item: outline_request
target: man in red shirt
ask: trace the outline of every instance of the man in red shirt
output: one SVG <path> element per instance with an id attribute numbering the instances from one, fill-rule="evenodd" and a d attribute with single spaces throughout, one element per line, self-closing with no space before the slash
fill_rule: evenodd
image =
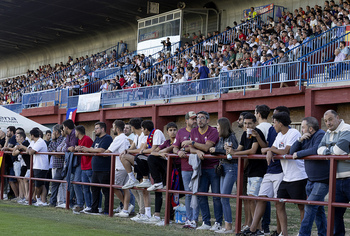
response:
<path id="1" fill-rule="evenodd" d="M 84 126 L 80 125 L 79 125 L 75 127 L 75 134 L 78 139 L 78 146 L 75 147 L 75 151 L 81 152 L 83 147 L 91 148 L 93 141 L 89 136 L 85 135 L 85 130 Z M 86 182 L 91 183 L 92 173 L 92 169 L 91 162 L 92 156 L 81 156 L 81 158 L 82 182 Z M 91 209 L 91 195 L 90 186 L 84 185 L 83 185 L 83 191 L 86 208 L 83 211 Z"/>

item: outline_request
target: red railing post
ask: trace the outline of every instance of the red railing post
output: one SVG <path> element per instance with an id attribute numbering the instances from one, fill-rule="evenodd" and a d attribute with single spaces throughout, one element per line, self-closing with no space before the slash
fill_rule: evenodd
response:
<path id="1" fill-rule="evenodd" d="M 113 188 L 115 172 L 115 160 L 116 156 L 112 155 L 111 157 L 111 161 L 110 178 L 110 187 L 109 198 L 109 216 L 112 217 L 113 217 L 114 199 L 114 188 Z M 130 190 L 126 190 L 124 191 L 128 191 Z"/>
<path id="2" fill-rule="evenodd" d="M 65 209 L 69 210 L 70 202 L 70 189 L 68 189 L 68 182 L 66 178 L 66 205 Z"/>
<path id="3" fill-rule="evenodd" d="M 327 225 L 327 235 L 333 235 L 334 223 L 334 214 L 335 210 L 333 205 L 331 205 L 335 202 L 336 182 L 336 176 L 337 166 L 337 162 L 334 158 L 330 158 L 330 167 L 329 186 L 329 193 L 328 206 Z"/>
<path id="4" fill-rule="evenodd" d="M 30 169 L 29 184 L 29 189 L 28 204 L 31 205 L 32 205 L 33 193 L 33 179 L 32 181 L 33 173 L 33 155 L 30 155 Z"/>
<path id="5" fill-rule="evenodd" d="M 168 156 L 167 167 L 166 187 L 165 207 L 164 225 L 168 225 L 170 221 L 170 214 L 171 206 L 170 195 L 169 190 L 171 189 L 172 177 L 172 164 L 173 160 L 171 156 Z"/>
<path id="6" fill-rule="evenodd" d="M 240 231 L 241 227 L 242 206 L 242 201 L 241 197 L 243 190 L 243 181 L 244 163 L 244 159 L 243 159 L 240 157 L 238 157 L 238 171 L 236 185 L 237 189 L 236 206 L 236 215 L 235 228 L 235 232 L 237 233 Z"/>

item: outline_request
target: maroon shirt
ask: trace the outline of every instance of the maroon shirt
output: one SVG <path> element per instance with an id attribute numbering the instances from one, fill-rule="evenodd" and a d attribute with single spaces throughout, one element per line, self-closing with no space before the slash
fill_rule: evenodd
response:
<path id="1" fill-rule="evenodd" d="M 166 140 L 163 144 L 159 146 L 159 150 L 161 150 L 171 146 L 171 142 L 169 138 L 168 140 Z M 174 158 L 173 161 L 173 163 L 177 164 L 181 164 L 181 160 L 180 162 L 179 158 Z"/>
<path id="2" fill-rule="evenodd" d="M 181 148 L 181 144 L 183 141 L 190 140 L 190 133 L 191 132 L 187 131 L 186 127 L 181 129 L 177 132 L 175 140 L 173 144 L 173 146 L 175 146 L 179 148 Z M 188 164 L 188 158 L 180 158 L 181 164 L 181 170 L 184 171 L 193 171 L 192 166 Z"/>
<path id="3" fill-rule="evenodd" d="M 212 127 L 208 125 L 208 128 L 206 132 L 202 134 L 199 132 L 199 128 L 193 128 L 191 131 L 191 140 L 196 142 L 199 143 L 204 144 L 208 141 L 212 142 L 214 144 L 213 147 L 215 146 L 219 139 L 219 137 L 217 129 Z M 218 159 L 204 159 L 202 162 L 201 167 L 202 165 L 202 169 L 212 169 L 216 165 L 220 162 L 219 161 Z"/>

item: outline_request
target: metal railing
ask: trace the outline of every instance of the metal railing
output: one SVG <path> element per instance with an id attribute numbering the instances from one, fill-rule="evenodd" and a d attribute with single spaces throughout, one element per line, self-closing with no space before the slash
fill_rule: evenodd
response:
<path id="1" fill-rule="evenodd" d="M 315 84 L 325 83 L 338 82 L 349 81 L 350 79 L 350 62 L 348 59 L 347 61 L 335 62 L 330 62 L 318 64 L 308 64 L 308 70 L 307 68 L 308 73 L 308 77 L 307 82 L 308 85 Z"/>
<path id="2" fill-rule="evenodd" d="M 291 49 L 286 52 L 285 53 L 285 54 L 289 59 L 291 61 L 297 60 L 302 57 L 306 55 L 314 50 L 316 50 L 338 38 L 339 37 L 343 36 L 346 32 L 346 26 L 336 26 L 312 38 L 311 38 L 307 41 L 302 43 L 298 46 Z M 280 57 L 278 56 L 275 57 L 262 64 L 264 65 L 269 64 L 269 62 L 274 61 L 278 61 L 276 60 Z"/>
<path id="3" fill-rule="evenodd" d="M 271 90 L 273 84 L 278 83 L 286 83 L 294 81 L 298 81 L 300 87 L 302 78 L 301 75 L 303 62 L 292 62 L 255 67 L 251 67 L 247 68 L 221 72 L 220 75 L 220 94 L 226 93 L 231 89 L 243 89 L 244 93 L 247 87 L 253 87 L 257 85 L 269 84 Z"/>
<path id="4" fill-rule="evenodd" d="M 298 60 L 305 61 L 309 62 L 310 64 L 314 64 L 327 62 L 332 59 L 334 55 L 335 49 L 339 48 L 340 42 L 345 41 L 346 41 L 349 36 L 350 36 L 350 32 L 339 37 L 313 51 L 299 58 L 298 59 Z"/>
<path id="5" fill-rule="evenodd" d="M 149 102 L 156 100 L 162 100 L 165 102 L 171 102 L 171 99 L 177 98 L 190 97 L 196 97 L 196 100 L 201 99 L 198 97 L 205 95 L 218 95 L 220 90 L 219 76 L 214 78 L 202 79 L 179 83 L 173 83 L 166 85 L 147 86 L 145 87 L 133 88 L 104 92 L 101 93 L 101 106 L 103 107 L 109 105 L 122 104 L 122 106 L 127 103 L 134 103 L 141 102 L 145 105 Z"/>
<path id="6" fill-rule="evenodd" d="M 332 235 L 334 226 L 334 207 L 350 207 L 350 203 L 339 203 L 335 202 L 336 182 L 337 162 L 341 160 L 344 161 L 348 161 L 348 156 L 334 156 L 330 155 L 326 156 L 316 155 L 305 157 L 304 160 L 330 160 L 329 189 L 329 195 L 328 202 L 322 201 L 310 201 L 306 200 L 286 199 L 248 196 L 243 195 L 243 183 L 244 159 L 265 159 L 266 155 L 233 155 L 233 158 L 238 160 L 237 185 L 237 195 L 202 192 L 194 193 L 190 191 L 174 190 L 170 189 L 172 178 L 173 158 L 178 158 L 177 154 L 167 154 L 168 159 L 167 164 L 166 187 L 167 188 L 155 191 L 161 192 L 165 192 L 165 225 L 168 225 L 170 221 L 171 194 L 175 193 L 196 195 L 201 196 L 208 196 L 230 198 L 236 198 L 235 227 L 236 234 L 240 231 L 241 227 L 242 211 L 242 200 L 246 199 L 251 200 L 259 200 L 279 202 L 327 206 L 327 235 Z M 114 199 L 114 189 L 123 187 L 118 185 L 114 185 L 115 173 L 115 158 L 120 154 L 110 153 L 76 153 L 73 155 L 98 156 L 111 156 L 110 183 L 108 184 L 103 184 L 80 182 L 71 181 L 72 184 L 76 184 L 109 188 L 109 216 L 113 217 Z M 58 180 L 38 178 L 33 178 L 33 155 L 30 158 L 30 176 L 28 177 L 5 175 L 5 158 L 2 159 L 1 174 L 0 198 L 2 201 L 4 194 L 4 178 L 29 179 L 29 205 L 32 205 L 33 189 L 33 181 L 38 180 L 52 182 L 66 183 L 66 180 Z M 226 156 L 215 156 L 206 154 L 203 158 L 210 159 L 226 159 Z M 274 159 L 288 159 L 293 160 L 292 155 L 275 155 Z M 66 209 L 69 209 L 70 192 L 66 191 Z M 36 154 L 59 155 L 63 155 L 66 153 L 59 153 L 49 152 L 47 153 L 38 153 Z M 4 152 L 8 154 L 12 152 Z"/>

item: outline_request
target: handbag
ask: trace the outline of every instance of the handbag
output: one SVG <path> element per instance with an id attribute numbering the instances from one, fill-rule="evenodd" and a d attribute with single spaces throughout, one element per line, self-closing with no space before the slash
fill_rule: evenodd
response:
<path id="1" fill-rule="evenodd" d="M 219 176 L 224 176 L 224 169 L 220 161 L 218 165 L 215 165 L 215 173 Z"/>

